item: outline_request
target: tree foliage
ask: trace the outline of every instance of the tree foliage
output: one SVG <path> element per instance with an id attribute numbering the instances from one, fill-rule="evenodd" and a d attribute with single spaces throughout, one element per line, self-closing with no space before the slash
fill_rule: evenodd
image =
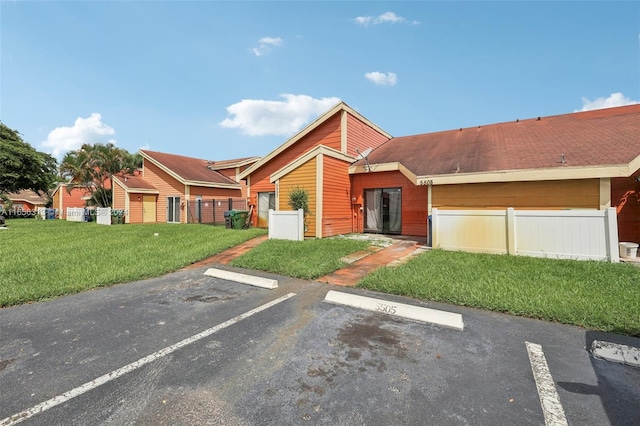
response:
<path id="1" fill-rule="evenodd" d="M 308 202 L 309 198 L 308 191 L 305 189 L 300 187 L 296 187 L 291 189 L 289 193 L 289 200 L 288 204 L 294 210 L 302 209 L 304 213 L 305 217 L 310 213 Z"/>
<path id="2" fill-rule="evenodd" d="M 24 141 L 19 132 L 8 127 L 0 121 L 0 197 L 7 193 L 30 189 L 37 192 L 48 192 L 56 181 L 57 161 L 51 155 L 40 152 Z"/>
<path id="3" fill-rule="evenodd" d="M 107 144 L 83 144 L 81 148 L 67 153 L 62 160 L 60 170 L 62 176 L 71 181 L 66 190 L 70 191 L 75 187 L 85 188 L 91 195 L 86 204 L 104 207 L 111 206 L 112 198 L 113 176 L 119 174 L 132 173 L 143 163 L 140 154 L 131 154 L 127 151 L 117 147 L 112 143 Z"/>

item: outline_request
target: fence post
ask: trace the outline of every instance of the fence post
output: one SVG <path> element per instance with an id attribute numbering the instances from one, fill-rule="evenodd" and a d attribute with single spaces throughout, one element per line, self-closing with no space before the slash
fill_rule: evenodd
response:
<path id="1" fill-rule="evenodd" d="M 273 209 L 269 209 L 268 212 L 268 222 L 269 224 L 273 224 L 272 218 L 273 214 Z M 273 226 L 269 226 L 268 229 L 268 239 L 272 239 L 273 235 L 272 230 Z"/>
<path id="2" fill-rule="evenodd" d="M 298 232 L 299 238 L 297 238 L 301 241 L 304 240 L 304 211 L 303 209 L 299 209 L 297 210 L 298 214 L 298 227 L 299 231 Z"/>
<path id="3" fill-rule="evenodd" d="M 617 217 L 616 208 L 610 207 L 605 210 L 605 234 L 609 259 L 611 263 L 619 263 L 620 260 L 619 255 L 618 236 Z"/>
<path id="4" fill-rule="evenodd" d="M 439 225 L 438 216 L 438 208 L 432 208 L 432 236 L 431 240 L 432 244 L 432 248 L 438 248 L 439 243 L 438 232 Z"/>
<path id="5" fill-rule="evenodd" d="M 507 254 L 516 255 L 516 246 L 515 223 L 515 212 L 514 208 L 509 207 L 506 211 L 507 240 Z"/>

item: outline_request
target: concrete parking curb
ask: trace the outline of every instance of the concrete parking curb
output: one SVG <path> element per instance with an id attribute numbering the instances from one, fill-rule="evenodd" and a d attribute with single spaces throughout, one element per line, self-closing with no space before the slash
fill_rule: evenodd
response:
<path id="1" fill-rule="evenodd" d="M 329 302 L 392 315 L 438 325 L 462 331 L 464 327 L 463 323 L 462 316 L 459 314 L 421 307 L 394 302 L 330 290 L 325 297 L 325 301 Z"/>
<path id="2" fill-rule="evenodd" d="M 592 342 L 591 350 L 592 354 L 596 358 L 628 365 L 636 367 L 640 367 L 640 349 L 638 348 L 596 340 Z"/>
<path id="3" fill-rule="evenodd" d="M 204 274 L 205 275 L 217 278 L 233 281 L 258 287 L 270 289 L 274 289 L 278 287 L 278 280 L 265 278 L 223 270 L 213 268 L 209 268 Z"/>

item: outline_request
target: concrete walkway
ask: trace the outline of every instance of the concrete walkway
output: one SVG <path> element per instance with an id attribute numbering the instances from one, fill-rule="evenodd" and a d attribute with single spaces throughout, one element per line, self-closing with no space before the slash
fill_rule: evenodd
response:
<path id="1" fill-rule="evenodd" d="M 364 277 L 380 267 L 392 264 L 397 264 L 405 260 L 413 254 L 420 251 L 421 244 L 415 241 L 409 240 L 395 242 L 389 246 L 360 259 L 345 267 L 332 273 L 319 278 L 316 281 L 338 285 L 347 286 L 354 286 Z"/>
<path id="2" fill-rule="evenodd" d="M 268 239 L 267 234 L 250 240 L 224 251 L 216 255 L 185 267 L 184 269 L 190 269 L 217 264 L 221 264 L 226 265 L 232 260 L 247 252 Z"/>
<path id="3" fill-rule="evenodd" d="M 424 251 L 424 243 L 421 238 L 416 240 L 408 239 L 396 239 L 382 236 L 365 234 L 355 238 L 372 241 L 371 251 L 355 253 L 351 255 L 355 260 L 347 266 L 315 280 L 319 282 L 345 286 L 354 286 L 363 278 L 378 268 L 383 266 L 400 264 L 407 260 L 414 255 Z M 268 239 L 268 236 L 260 236 L 208 258 L 188 266 L 183 269 L 190 269 L 219 264 L 226 265 L 232 260 L 247 252 Z"/>

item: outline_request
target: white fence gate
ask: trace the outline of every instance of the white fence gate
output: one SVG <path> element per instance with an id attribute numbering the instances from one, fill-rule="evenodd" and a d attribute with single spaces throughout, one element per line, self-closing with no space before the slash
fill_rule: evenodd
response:
<path id="1" fill-rule="evenodd" d="M 279 239 L 301 241 L 304 239 L 304 211 L 300 209 L 296 211 L 277 211 L 270 209 L 269 212 L 269 218 L 268 239 Z"/>
<path id="2" fill-rule="evenodd" d="M 96 220 L 97 224 L 106 225 L 111 225 L 111 210 L 113 210 L 109 207 L 105 208 L 98 207 L 97 209 L 96 207 Z"/>
<path id="3" fill-rule="evenodd" d="M 432 244 L 434 248 L 475 252 L 482 252 L 584 260 L 607 260 L 619 263 L 617 219 L 615 207 L 602 210 L 565 210 L 559 211 L 537 210 L 515 210 L 511 208 L 504 210 L 441 210 L 434 208 L 432 212 Z"/>
<path id="4" fill-rule="evenodd" d="M 82 208 L 75 208 L 67 207 L 66 212 L 66 221 L 80 222 L 84 222 L 85 212 L 86 211 Z"/>

